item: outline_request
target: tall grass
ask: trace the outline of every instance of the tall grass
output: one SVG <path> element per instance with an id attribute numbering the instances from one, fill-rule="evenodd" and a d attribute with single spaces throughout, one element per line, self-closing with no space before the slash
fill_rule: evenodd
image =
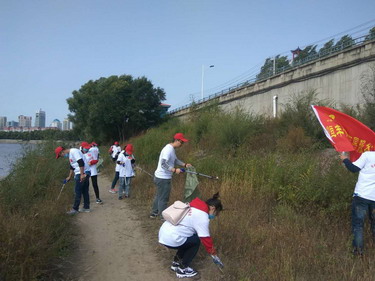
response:
<path id="1" fill-rule="evenodd" d="M 55 160 L 53 151 L 55 146 L 51 143 L 37 146 L 34 150 L 25 151 L 25 155 L 15 165 L 10 175 L 0 181 L 0 280 L 10 281 L 15 280 L 51 280 L 53 264 L 56 258 L 65 254 L 72 242 L 71 221 L 65 214 L 69 192 L 65 192 L 58 201 L 56 200 L 62 185 L 61 180 L 65 178 L 68 172 L 67 163 Z"/>
<path id="2" fill-rule="evenodd" d="M 315 92 L 298 97 L 287 106 L 285 111 L 277 120 L 245 115 L 239 111 L 233 114 L 226 114 L 217 109 L 204 110 L 194 114 L 189 122 L 183 123 L 173 120 L 159 128 L 152 129 L 142 136 L 130 140 L 135 146 L 138 164 L 151 173 L 155 170 L 159 153 L 163 146 L 170 141 L 173 134 L 179 131 L 184 132 L 192 140 L 177 151 L 179 158 L 191 163 L 202 173 L 219 176 L 220 180 L 216 181 L 200 178 L 199 190 L 204 200 L 219 190 L 225 209 L 219 217 L 211 223 L 212 235 L 220 256 L 226 265 L 224 277 L 214 273 L 207 273 L 210 280 L 373 280 L 375 270 L 372 266 L 371 257 L 375 252 L 374 246 L 366 228 L 366 256 L 362 259 L 354 259 L 351 255 L 350 207 L 351 197 L 357 176 L 348 172 L 342 165 L 337 153 L 331 149 L 320 131 L 318 121 L 313 118 L 309 103 L 313 103 Z M 136 201 L 144 207 L 150 206 L 154 193 L 154 187 L 149 176 L 140 173 L 134 182 L 133 193 Z M 175 175 L 173 181 L 173 185 L 170 203 L 183 197 L 184 175 Z M 193 266 L 203 267 L 202 262 L 207 259 L 203 251 Z M 324 101 L 314 103 L 324 105 Z"/>

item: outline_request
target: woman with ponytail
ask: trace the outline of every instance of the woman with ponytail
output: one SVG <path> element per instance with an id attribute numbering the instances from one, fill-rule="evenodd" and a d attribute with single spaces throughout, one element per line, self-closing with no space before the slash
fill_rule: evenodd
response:
<path id="1" fill-rule="evenodd" d="M 171 265 L 171 270 L 175 271 L 178 278 L 187 278 L 192 277 L 198 274 L 198 272 L 189 266 L 196 255 L 199 249 L 201 242 L 205 247 L 206 251 L 211 255 L 213 262 L 223 267 L 221 260 L 217 256 L 209 230 L 209 222 L 222 211 L 223 207 L 219 198 L 219 193 L 217 193 L 205 202 L 198 198 L 191 201 L 190 206 L 191 207 L 188 213 L 178 225 L 174 225 L 165 220 L 159 231 L 159 243 L 169 248 L 178 250 Z"/>

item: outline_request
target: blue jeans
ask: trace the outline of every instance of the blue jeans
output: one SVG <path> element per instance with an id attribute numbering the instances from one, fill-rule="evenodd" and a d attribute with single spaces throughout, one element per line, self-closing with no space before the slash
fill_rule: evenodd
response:
<path id="1" fill-rule="evenodd" d="M 89 191 L 89 186 L 90 172 L 86 172 L 86 177 L 81 183 L 80 178 L 80 174 L 75 175 L 74 180 L 75 178 L 75 198 L 74 202 L 73 207 L 78 212 L 80 204 L 82 195 L 83 197 L 84 203 L 83 208 L 88 209 L 90 208 Z"/>
<path id="2" fill-rule="evenodd" d="M 352 202 L 352 220 L 353 246 L 356 251 L 362 252 L 364 246 L 363 235 L 364 222 L 368 213 L 371 225 L 371 229 L 373 237 L 375 237 L 375 201 L 365 199 L 358 196 L 354 196 Z"/>
<path id="3" fill-rule="evenodd" d="M 129 197 L 130 195 L 130 186 L 132 178 L 130 177 L 120 177 L 120 184 L 118 192 L 118 197 L 122 197 L 123 193 L 124 193 L 126 197 Z"/>
<path id="4" fill-rule="evenodd" d="M 152 214 L 159 215 L 161 215 L 162 211 L 167 208 L 167 206 L 169 199 L 171 188 L 171 179 L 162 179 L 155 177 L 154 178 L 154 182 L 156 186 L 157 190 L 154 199 L 152 207 Z"/>
<path id="5" fill-rule="evenodd" d="M 187 238 L 187 239 L 184 244 L 178 247 L 172 247 L 165 245 L 167 247 L 171 249 L 177 249 L 177 251 L 176 256 L 174 260 L 179 262 L 182 263 L 183 267 L 188 267 L 196 255 L 199 249 L 200 245 L 200 238 L 196 235 L 198 234 L 194 234 L 193 236 Z"/>

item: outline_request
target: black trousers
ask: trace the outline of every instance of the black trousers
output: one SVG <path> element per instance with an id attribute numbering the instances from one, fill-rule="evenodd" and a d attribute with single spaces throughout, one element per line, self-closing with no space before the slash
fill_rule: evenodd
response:
<path id="1" fill-rule="evenodd" d="M 92 183 L 93 187 L 96 197 L 96 199 L 100 199 L 99 194 L 99 188 L 97 182 L 97 175 L 93 176 L 91 176 Z"/>
<path id="2" fill-rule="evenodd" d="M 193 236 L 187 238 L 187 239 L 184 244 L 178 247 L 171 247 L 166 245 L 166 247 L 173 249 L 177 249 L 177 252 L 175 257 L 175 261 L 179 261 L 182 265 L 184 267 L 188 267 L 196 255 L 199 249 L 200 245 L 200 238 L 196 235 L 198 234 L 194 234 Z"/>
<path id="3" fill-rule="evenodd" d="M 114 189 L 116 184 L 119 179 L 119 172 L 115 172 L 115 176 L 112 183 L 111 188 L 112 189 Z"/>

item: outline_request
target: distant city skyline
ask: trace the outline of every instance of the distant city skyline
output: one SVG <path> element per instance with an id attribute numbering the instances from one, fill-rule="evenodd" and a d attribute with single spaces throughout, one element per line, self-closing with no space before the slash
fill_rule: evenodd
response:
<path id="1" fill-rule="evenodd" d="M 52 117 L 49 118 L 47 117 L 52 115 L 47 113 L 47 111 L 41 109 L 35 110 L 31 113 L 27 112 L 29 113 L 22 112 L 18 113 L 15 112 L 11 118 L 9 115 L 3 114 L 0 111 L 0 115 L 1 117 L 5 117 L 7 118 L 7 122 L 13 122 L 11 121 L 18 122 L 19 122 L 19 116 L 23 116 L 32 117 L 32 121 L 31 127 L 50 127 L 50 123 L 51 125 L 56 119 L 59 120 L 63 120 L 67 119 L 67 116 L 63 117 L 64 118 Z M 44 126 L 37 126 L 36 121 L 37 123 L 37 117 L 36 117 L 39 112 L 45 113 L 44 114 Z"/>
<path id="2" fill-rule="evenodd" d="M 68 116 L 61 121 L 57 118 L 55 118 L 50 122 L 46 122 L 46 112 L 41 108 L 35 112 L 34 115 L 28 115 L 22 114 L 17 116 L 17 118 L 12 119 L 5 115 L 0 115 L 0 130 L 7 130 L 5 131 L 12 130 L 10 131 L 17 130 L 23 130 L 23 129 L 27 131 L 32 130 L 42 130 L 50 128 L 56 128 L 60 130 L 71 130 L 73 127 L 73 123 L 69 121 Z"/>

